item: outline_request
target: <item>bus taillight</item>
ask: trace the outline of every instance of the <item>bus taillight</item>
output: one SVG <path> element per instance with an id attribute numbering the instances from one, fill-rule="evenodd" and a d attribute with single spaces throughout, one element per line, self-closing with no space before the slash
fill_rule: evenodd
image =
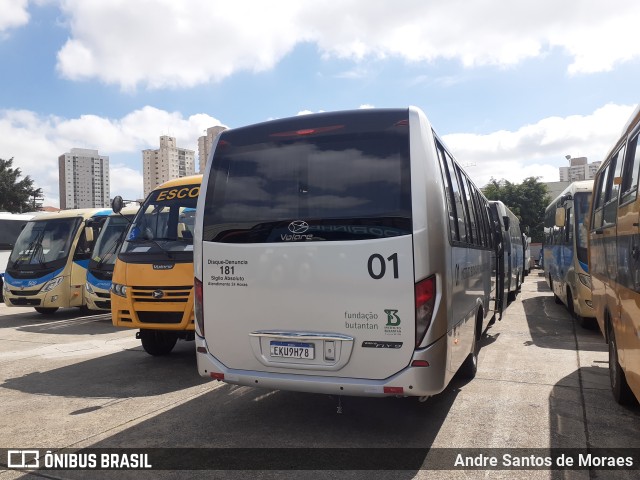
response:
<path id="1" fill-rule="evenodd" d="M 420 345 L 430 325 L 435 304 L 436 290 L 436 281 L 435 276 L 431 276 L 415 285 L 416 319 L 416 348 Z"/>
<path id="2" fill-rule="evenodd" d="M 204 327 L 203 304 L 203 285 L 201 281 L 194 277 L 194 311 L 198 333 L 200 336 L 204 337 Z"/>

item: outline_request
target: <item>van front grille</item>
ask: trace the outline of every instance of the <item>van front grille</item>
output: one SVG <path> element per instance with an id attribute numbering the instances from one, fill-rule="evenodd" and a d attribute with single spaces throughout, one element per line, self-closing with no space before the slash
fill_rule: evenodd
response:
<path id="1" fill-rule="evenodd" d="M 155 303 L 178 302 L 187 303 L 193 287 L 190 285 L 188 286 L 174 286 L 170 287 L 162 286 L 147 286 L 143 287 L 135 286 L 131 287 L 131 294 L 134 302 L 151 302 Z"/>

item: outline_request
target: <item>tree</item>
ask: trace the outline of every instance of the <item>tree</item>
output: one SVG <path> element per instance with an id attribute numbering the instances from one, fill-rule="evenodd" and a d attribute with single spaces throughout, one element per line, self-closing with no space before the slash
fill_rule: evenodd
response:
<path id="1" fill-rule="evenodd" d="M 527 226 L 529 229 L 529 235 L 532 239 L 532 242 L 542 242 L 543 236 L 543 226 L 545 210 L 551 200 L 548 194 L 547 186 L 537 180 L 541 177 L 528 177 L 520 184 L 515 184 L 503 179 L 498 181 L 493 178 L 490 181 L 482 190 L 486 197 L 490 200 L 501 200 L 520 220 L 522 229 L 525 231 Z"/>
<path id="2" fill-rule="evenodd" d="M 37 210 L 38 202 L 42 197 L 42 189 L 33 187 L 33 180 L 27 175 L 23 180 L 18 180 L 22 174 L 19 168 L 12 168 L 14 158 L 7 160 L 0 158 L 0 211 L 7 211 L 13 213 L 19 213 L 33 211 Z"/>

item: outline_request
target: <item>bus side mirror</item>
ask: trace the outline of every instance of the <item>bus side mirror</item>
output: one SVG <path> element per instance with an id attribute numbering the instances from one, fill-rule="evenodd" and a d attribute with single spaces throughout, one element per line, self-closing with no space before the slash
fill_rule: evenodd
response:
<path id="1" fill-rule="evenodd" d="M 503 219 L 505 231 L 508 231 L 510 228 L 510 219 L 508 216 L 504 216 Z"/>
<path id="2" fill-rule="evenodd" d="M 558 227 L 564 227 L 566 222 L 566 212 L 564 208 L 559 208 L 556 210 L 555 221 L 555 226 Z"/>
<path id="3" fill-rule="evenodd" d="M 112 203 L 112 208 L 113 212 L 117 214 L 120 213 L 124 205 L 124 204 L 123 200 L 121 196 L 117 196 L 113 198 Z"/>
<path id="4" fill-rule="evenodd" d="M 85 235 L 86 241 L 90 243 L 93 242 L 94 238 L 94 232 L 93 227 L 86 227 L 85 230 Z"/>

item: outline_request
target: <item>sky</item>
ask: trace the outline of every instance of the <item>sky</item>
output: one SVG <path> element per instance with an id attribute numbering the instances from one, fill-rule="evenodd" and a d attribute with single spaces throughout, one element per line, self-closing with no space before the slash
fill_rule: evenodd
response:
<path id="1" fill-rule="evenodd" d="M 72 148 L 89 148 L 109 157 L 111 194 L 130 199 L 143 197 L 142 149 L 158 149 L 160 135 L 176 136 L 178 147 L 197 150 L 197 139 L 211 126 L 222 125 L 230 128 L 308 113 L 376 107 L 405 107 L 413 104 L 424 111 L 435 130 L 479 187 L 493 179 L 518 183 L 531 175 L 545 182 L 559 181 L 559 167 L 569 165 L 566 156 L 603 160 L 638 103 L 638 81 L 640 77 L 640 3 L 636 0 L 393 0 L 275 0 L 0 0 L 0 158 L 10 159 L 44 191 L 44 205 L 59 206 L 57 158 Z"/>

